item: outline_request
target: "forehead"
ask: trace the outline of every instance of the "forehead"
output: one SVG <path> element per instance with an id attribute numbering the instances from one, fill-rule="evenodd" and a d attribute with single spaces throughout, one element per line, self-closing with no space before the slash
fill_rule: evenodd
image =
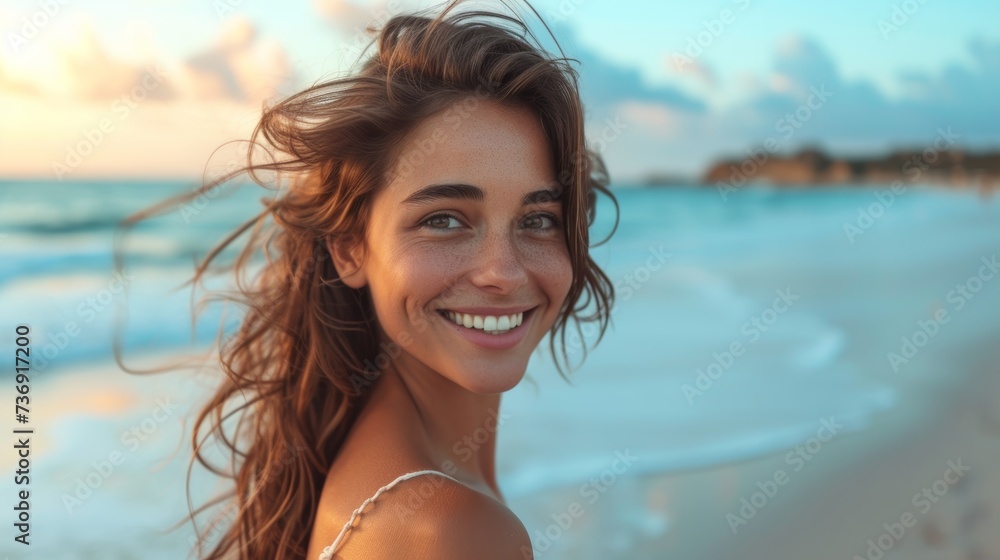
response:
<path id="1" fill-rule="evenodd" d="M 443 181 L 465 183 L 480 186 L 489 198 L 491 192 L 522 193 L 554 182 L 555 176 L 550 148 L 536 113 L 527 107 L 504 105 L 491 100 L 469 98 L 419 123 L 403 140 L 386 194 L 392 200 L 400 200 L 424 186 Z"/>

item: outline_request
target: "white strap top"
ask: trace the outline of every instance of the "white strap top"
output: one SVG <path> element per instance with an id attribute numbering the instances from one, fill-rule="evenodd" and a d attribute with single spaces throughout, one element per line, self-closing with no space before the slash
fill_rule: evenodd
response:
<path id="1" fill-rule="evenodd" d="M 434 470 L 421 470 L 407 473 L 398 477 L 393 481 L 377 490 L 373 496 L 365 500 L 353 513 L 333 543 L 325 548 L 319 556 L 319 560 L 331 560 L 334 553 L 352 526 L 355 520 L 366 506 L 376 500 L 380 494 L 396 485 L 397 483 L 419 475 L 428 474 L 438 474 L 445 477 L 450 478 L 461 484 L 458 480 L 442 472 Z"/>

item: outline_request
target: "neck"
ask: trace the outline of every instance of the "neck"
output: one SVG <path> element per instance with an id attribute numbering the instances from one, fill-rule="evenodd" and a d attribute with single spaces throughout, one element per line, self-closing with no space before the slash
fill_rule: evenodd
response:
<path id="1" fill-rule="evenodd" d="M 499 495 L 495 474 L 495 453 L 497 428 L 501 420 L 499 394 L 482 395 L 469 391 L 403 353 L 388 366 L 373 389 L 373 401 L 389 400 L 392 404 L 382 411 L 392 416 L 396 425 L 423 447 L 428 459 L 440 470 L 457 478 L 482 483 Z"/>

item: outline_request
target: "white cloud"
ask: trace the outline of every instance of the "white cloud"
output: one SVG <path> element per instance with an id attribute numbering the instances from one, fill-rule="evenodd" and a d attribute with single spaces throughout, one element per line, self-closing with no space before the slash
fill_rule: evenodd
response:
<path id="1" fill-rule="evenodd" d="M 0 119 L 4 124 L 4 134 L 0 134 L 1 175 L 55 177 L 54 169 L 60 164 L 66 178 L 124 175 L 133 176 L 198 176 L 215 149 L 232 139 L 247 138 L 260 116 L 262 100 L 291 93 L 294 86 L 293 70 L 282 45 L 261 37 L 252 23 L 239 18 L 226 21 L 213 43 L 195 55 L 183 59 L 156 56 L 155 39 L 146 41 L 145 57 L 118 55 L 101 42 L 92 25 L 86 19 L 61 21 L 71 32 L 50 33 L 45 40 L 33 43 L 30 55 L 0 60 Z M 231 145 L 222 152 L 224 158 L 234 158 Z"/>
<path id="2" fill-rule="evenodd" d="M 710 88 L 715 88 L 718 84 L 717 78 L 713 70 L 708 66 L 697 59 L 689 57 L 684 57 L 680 58 L 674 55 L 669 55 L 663 58 L 666 68 L 671 72 L 682 77 L 692 77 L 696 79 L 703 85 Z"/>
<path id="3" fill-rule="evenodd" d="M 793 151 L 805 145 L 818 145 L 836 153 L 850 154 L 925 146 L 935 138 L 938 128 L 950 128 L 960 135 L 959 145 L 972 148 L 1000 147 L 1000 114 L 994 109 L 1000 96 L 1000 42 L 972 41 L 969 47 L 974 66 L 949 65 L 937 74 L 903 74 L 904 95 L 896 100 L 886 97 L 871 81 L 848 81 L 843 77 L 832 57 L 816 42 L 807 37 L 791 37 L 777 47 L 772 71 L 766 76 L 742 76 L 747 92 L 726 107 L 693 112 L 674 103 L 645 99 L 642 103 L 604 104 L 595 107 L 595 120 L 624 109 L 632 122 L 641 123 L 608 148 L 607 161 L 613 177 L 632 179 L 654 172 L 698 174 L 719 157 L 742 157 L 748 149 L 761 146 L 769 137 L 778 141 L 779 151 Z M 820 105 L 813 92 L 825 90 L 832 95 L 817 108 L 802 108 L 812 100 L 814 106 Z"/>
<path id="4" fill-rule="evenodd" d="M 247 19 L 235 18 L 226 21 L 215 45 L 184 61 L 180 66 L 176 82 L 182 96 L 199 99 L 229 99 L 252 102 L 291 93 L 293 72 L 284 49 L 274 41 L 265 41 L 260 39 L 255 28 Z"/>
<path id="5" fill-rule="evenodd" d="M 620 112 L 621 116 L 633 126 L 654 138 L 670 138 L 677 134 L 679 117 L 673 108 L 657 103 L 630 100 L 620 103 L 615 110 Z"/>
<path id="6" fill-rule="evenodd" d="M 37 46 L 38 50 L 29 62 L 0 59 L 0 91 L 82 102 L 98 102 L 117 99 L 142 84 L 157 66 L 165 70 L 166 82 L 148 91 L 149 97 L 162 100 L 211 100 L 228 99 L 238 102 L 258 102 L 264 99 L 290 93 L 294 79 L 294 73 L 283 47 L 274 41 L 261 39 L 252 23 L 245 19 L 235 18 L 226 21 L 214 45 L 187 59 L 150 59 L 140 62 L 115 56 L 102 44 L 91 23 L 85 19 L 74 20 L 69 34 Z M 144 41 L 147 53 L 151 51 L 149 38 Z"/>
<path id="7" fill-rule="evenodd" d="M 339 31 L 352 32 L 365 28 L 375 17 L 373 9 L 347 0 L 314 0 L 314 6 L 318 13 Z M 379 8 L 385 9 L 384 1 Z"/>

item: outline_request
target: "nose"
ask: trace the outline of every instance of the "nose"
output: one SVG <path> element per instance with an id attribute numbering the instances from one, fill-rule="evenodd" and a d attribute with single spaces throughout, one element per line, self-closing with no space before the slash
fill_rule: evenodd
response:
<path id="1" fill-rule="evenodd" d="M 513 236 L 497 231 L 486 234 L 478 252 L 471 277 L 472 283 L 484 290 L 500 294 L 507 294 L 514 293 L 528 282 L 528 272 L 523 263 L 523 256 Z"/>

